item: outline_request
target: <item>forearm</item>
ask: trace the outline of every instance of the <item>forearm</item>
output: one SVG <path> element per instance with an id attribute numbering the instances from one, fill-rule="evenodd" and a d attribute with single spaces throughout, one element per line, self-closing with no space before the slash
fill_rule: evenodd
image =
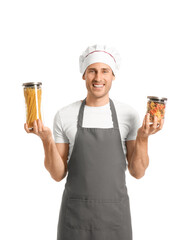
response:
<path id="1" fill-rule="evenodd" d="M 53 138 L 50 138 L 49 141 L 42 141 L 43 143 L 45 156 L 44 163 L 45 167 L 49 172 L 53 179 L 57 181 L 60 181 L 64 178 L 65 174 L 65 168 L 64 163 L 58 151 L 54 141 Z"/>
<path id="2" fill-rule="evenodd" d="M 137 136 L 135 146 L 131 159 L 129 167 L 129 170 L 132 176 L 133 176 L 136 178 L 140 178 L 144 176 L 146 168 L 147 168 L 149 164 L 148 149 L 148 138 L 141 138 Z"/>

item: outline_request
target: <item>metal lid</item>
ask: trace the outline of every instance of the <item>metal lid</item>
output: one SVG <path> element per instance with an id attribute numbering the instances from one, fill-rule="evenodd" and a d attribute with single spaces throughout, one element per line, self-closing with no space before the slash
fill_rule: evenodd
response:
<path id="1" fill-rule="evenodd" d="M 35 85 L 39 86 L 42 85 L 42 82 L 26 82 L 28 83 L 23 83 L 22 86 L 30 87 Z"/>
<path id="2" fill-rule="evenodd" d="M 146 97 L 152 101 L 157 102 L 162 102 L 163 103 L 167 101 L 167 98 L 161 97 L 152 96 L 148 96 Z"/>

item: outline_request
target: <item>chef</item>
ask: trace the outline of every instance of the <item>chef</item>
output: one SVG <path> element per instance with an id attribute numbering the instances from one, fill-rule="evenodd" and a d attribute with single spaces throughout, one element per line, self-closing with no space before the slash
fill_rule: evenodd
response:
<path id="1" fill-rule="evenodd" d="M 146 169 L 149 165 L 148 148 L 148 137 L 162 129 L 163 125 L 163 119 L 158 125 L 156 116 L 152 125 L 149 124 L 149 114 L 145 116 L 141 127 L 140 124 L 138 113 L 129 105 L 110 98 L 109 93 L 113 82 L 119 69 L 120 56 L 115 49 L 104 45 L 95 45 L 87 48 L 79 58 L 80 70 L 87 89 L 87 96 L 83 99 L 70 104 L 58 110 L 54 118 L 53 131 L 54 139 L 53 139 L 51 130 L 42 123 L 39 119 L 33 123 L 33 129 L 29 130 L 27 124 L 23 126 L 28 133 L 34 133 L 40 137 L 44 146 L 45 158 L 44 164 L 53 179 L 59 182 L 67 176 L 60 209 L 57 233 L 57 240 L 132 240 L 132 228 L 130 206 L 125 174 L 127 169 L 134 178 L 139 179 L 144 176 Z"/>

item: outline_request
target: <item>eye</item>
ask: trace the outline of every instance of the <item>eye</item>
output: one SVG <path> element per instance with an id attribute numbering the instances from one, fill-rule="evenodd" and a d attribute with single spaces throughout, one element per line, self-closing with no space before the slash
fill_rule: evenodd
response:
<path id="1" fill-rule="evenodd" d="M 94 73 L 95 71 L 92 69 L 91 68 L 88 72 L 90 73 Z"/>

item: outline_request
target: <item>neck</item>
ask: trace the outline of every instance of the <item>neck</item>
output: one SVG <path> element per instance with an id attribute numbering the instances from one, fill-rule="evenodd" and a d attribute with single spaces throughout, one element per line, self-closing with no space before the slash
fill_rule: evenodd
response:
<path id="1" fill-rule="evenodd" d="M 97 98 L 93 96 L 87 95 L 86 100 L 86 104 L 87 106 L 91 106 L 96 107 L 103 106 L 109 103 L 109 96 L 107 95 L 103 97 Z"/>

